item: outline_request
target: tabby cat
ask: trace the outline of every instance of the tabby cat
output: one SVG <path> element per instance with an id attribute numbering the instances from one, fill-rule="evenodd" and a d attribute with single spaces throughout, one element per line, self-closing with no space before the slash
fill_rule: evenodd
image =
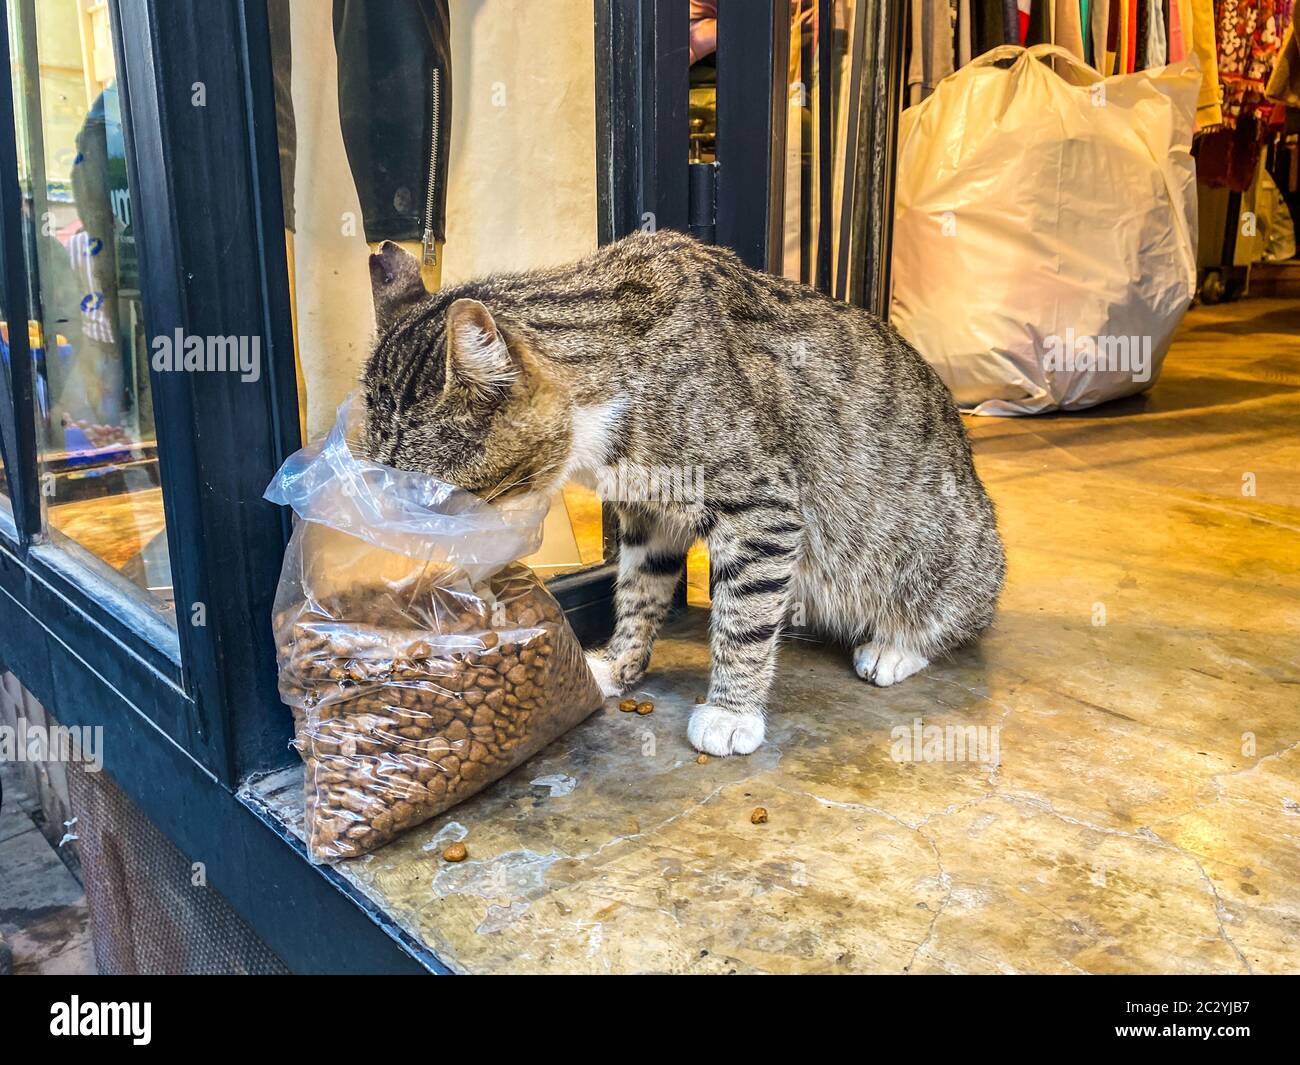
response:
<path id="1" fill-rule="evenodd" d="M 607 696 L 626 692 L 642 679 L 693 541 L 705 540 L 712 560 L 711 677 L 707 702 L 694 708 L 687 733 L 696 749 L 718 756 L 753 752 L 764 740 L 766 704 L 783 626 L 791 618 L 846 643 L 857 675 L 879 686 L 893 685 L 988 626 L 1006 570 L 992 505 L 975 471 L 965 430 L 947 387 L 899 333 L 864 310 L 745 266 L 732 252 L 663 230 L 626 237 L 569 266 L 486 278 L 429 295 L 420 285 L 418 262 L 391 243 L 370 259 L 379 337 L 363 376 L 370 455 L 392 466 L 428 473 L 488 497 L 521 492 L 550 492 L 584 474 L 616 489 L 620 544 L 614 635 L 589 661 Z"/>

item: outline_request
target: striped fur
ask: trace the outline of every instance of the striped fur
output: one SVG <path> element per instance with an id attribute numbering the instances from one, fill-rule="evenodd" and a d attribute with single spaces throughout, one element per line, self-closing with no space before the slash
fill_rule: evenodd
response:
<path id="1" fill-rule="evenodd" d="M 728 251 L 665 232 L 631 236 L 566 267 L 484 279 L 429 296 L 402 252 L 389 245 L 372 262 L 380 337 L 364 373 L 369 447 L 376 459 L 430 473 L 489 496 L 520 491 L 554 492 L 567 477 L 598 474 L 617 466 L 702 470 L 702 498 L 619 499 L 621 534 L 616 630 L 608 646 L 590 661 L 609 693 L 625 691 L 641 681 L 692 542 L 706 540 L 712 561 L 711 678 L 708 702 L 694 711 L 687 733 L 697 748 L 713 754 L 749 753 L 764 739 L 764 715 L 782 629 L 791 620 L 845 642 L 859 674 L 877 684 L 893 684 L 980 632 L 991 621 L 1006 566 L 992 506 L 975 472 L 964 428 L 946 386 L 893 329 L 866 312 L 745 266 Z M 455 337 L 464 335 L 474 350 L 459 353 Z"/>

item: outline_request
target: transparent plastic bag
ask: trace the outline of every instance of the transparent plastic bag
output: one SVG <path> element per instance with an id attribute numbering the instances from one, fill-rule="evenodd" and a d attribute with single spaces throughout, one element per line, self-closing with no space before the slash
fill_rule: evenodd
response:
<path id="1" fill-rule="evenodd" d="M 426 476 L 394 469 L 356 457 L 347 439 L 359 426 L 360 411 L 348 401 L 329 437 L 288 459 L 266 491 L 266 499 L 293 507 L 298 517 L 284 560 L 273 611 L 280 693 L 295 715 L 295 744 L 306 764 L 306 828 L 310 856 L 320 862 L 365 853 L 461 801 L 523 762 L 600 707 L 602 697 L 564 613 L 536 575 L 516 560 L 538 549 L 546 504 L 535 499 L 490 506 L 471 494 Z"/>

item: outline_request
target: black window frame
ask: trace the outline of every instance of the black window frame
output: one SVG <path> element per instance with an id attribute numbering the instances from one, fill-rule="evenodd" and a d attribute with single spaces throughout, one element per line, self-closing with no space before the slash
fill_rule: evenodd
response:
<path id="1" fill-rule="evenodd" d="M 139 252 L 141 299 L 146 335 L 244 335 L 261 339 L 262 375 L 253 383 L 227 373 L 161 373 L 150 368 L 167 533 L 176 605 L 174 630 L 147 599 L 103 572 L 78 547 L 43 529 L 34 420 L 32 367 L 25 328 L 11 328 L 10 373 L 5 380 L 0 426 L 14 518 L 10 536 L 0 540 L 0 593 L 104 680 L 85 696 L 93 715 L 132 709 L 228 787 L 247 774 L 282 763 L 291 726 L 269 708 L 278 705 L 269 625 L 270 605 L 289 528 L 286 514 L 260 497 L 276 468 L 300 443 L 274 120 L 255 84 L 271 75 L 265 7 L 259 3 L 207 4 L 153 0 L 109 0 L 132 208 Z M 18 322 L 30 316 L 10 73 L 7 61 L 0 84 L 0 273 L 5 311 Z M 7 0 L 1 42 L 9 55 L 8 8 L 23 4 L 30 22 L 34 0 Z M 201 81 L 207 106 L 193 106 L 190 96 Z M 236 47 L 212 48 L 212 40 L 236 42 Z"/>

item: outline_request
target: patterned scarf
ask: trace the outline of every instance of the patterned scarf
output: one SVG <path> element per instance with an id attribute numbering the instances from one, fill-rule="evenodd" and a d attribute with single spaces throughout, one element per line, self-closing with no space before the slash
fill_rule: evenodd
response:
<path id="1" fill-rule="evenodd" d="M 1280 47 L 1293 13 L 1293 0 L 1215 0 L 1219 77 L 1222 87 L 1224 124 L 1233 128 L 1242 117 L 1254 117 L 1261 106 L 1265 106 L 1264 89 L 1280 51 Z"/>

